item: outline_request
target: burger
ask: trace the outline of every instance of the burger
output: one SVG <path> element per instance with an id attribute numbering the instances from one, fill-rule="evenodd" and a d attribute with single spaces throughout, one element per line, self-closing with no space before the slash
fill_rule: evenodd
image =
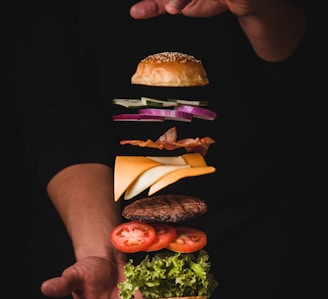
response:
<path id="1" fill-rule="evenodd" d="M 122 197 L 124 192 L 130 195 L 124 198 L 132 201 L 122 209 L 122 215 L 126 221 L 114 228 L 110 233 L 110 238 L 114 246 L 120 251 L 130 254 L 141 253 L 143 257 L 137 264 L 131 257 L 124 267 L 125 281 L 119 283 L 119 298 L 124 299 L 133 299 L 135 292 L 140 291 L 144 299 L 171 298 L 192 298 L 203 299 L 211 297 L 218 284 L 210 271 L 211 265 L 208 254 L 205 249 L 207 242 L 207 236 L 205 232 L 197 228 L 186 225 L 189 221 L 202 216 L 207 212 L 207 205 L 205 201 L 197 197 L 183 194 L 169 194 L 153 195 L 159 190 L 183 177 L 190 176 L 203 175 L 215 171 L 214 167 L 206 165 L 204 157 L 206 151 L 196 152 L 201 148 L 207 147 L 214 141 L 209 138 L 188 139 L 178 142 L 169 138 L 173 134 L 166 134 L 154 142 L 135 140 L 124 141 L 120 144 L 131 144 L 146 147 L 151 144 L 152 147 L 160 145 L 162 149 L 173 149 L 182 144 L 190 153 L 177 157 L 128 157 L 118 156 L 115 163 L 114 174 L 114 190 L 116 202 Z M 193 56 L 178 52 L 163 52 L 148 56 L 140 61 L 135 72 L 130 79 L 132 84 L 153 86 L 172 87 L 182 87 L 203 86 L 209 83 L 208 77 L 201 61 Z M 210 120 L 207 110 L 194 104 L 174 102 L 174 111 L 182 112 L 175 107 L 182 107 L 189 109 L 188 113 L 194 116 Z M 148 187 L 152 186 L 157 185 L 147 197 L 135 199 L 137 195 Z M 165 105 L 166 109 L 157 108 L 149 110 L 168 111 L 169 105 Z M 158 105 L 160 101 L 154 100 L 149 103 Z M 133 119 L 124 115 L 125 120 Z M 176 132 L 169 129 L 169 133 Z M 169 139 L 170 145 L 166 146 Z M 144 101 L 142 105 L 148 104 Z M 168 159 L 169 163 L 164 165 Z"/>

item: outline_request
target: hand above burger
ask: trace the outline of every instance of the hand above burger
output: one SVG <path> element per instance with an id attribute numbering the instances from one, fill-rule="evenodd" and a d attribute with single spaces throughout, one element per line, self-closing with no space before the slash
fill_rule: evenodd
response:
<path id="1" fill-rule="evenodd" d="M 300 41 L 303 37 L 307 27 L 307 17 L 297 1 L 256 0 L 161 0 L 144 0 L 137 3 L 130 8 L 130 15 L 136 19 L 145 19 L 167 14 L 175 15 L 180 14 L 190 17 L 211 17 L 229 11 L 236 16 L 241 27 L 248 39 L 255 53 L 264 60 L 271 62 L 276 62 L 286 60 L 295 50 L 299 45 Z"/>
<path id="2" fill-rule="evenodd" d="M 166 13 L 174 15 L 178 14 L 182 14 L 186 16 L 197 17 L 210 17 L 225 12 L 229 10 L 237 16 L 249 15 L 253 13 L 261 7 L 260 4 L 264 2 L 268 2 L 266 5 L 273 1 L 243 0 L 236 1 L 224 0 L 219 1 L 217 0 L 143 0 L 131 7 L 130 12 L 131 16 L 137 19 L 141 19 L 155 17 Z"/>

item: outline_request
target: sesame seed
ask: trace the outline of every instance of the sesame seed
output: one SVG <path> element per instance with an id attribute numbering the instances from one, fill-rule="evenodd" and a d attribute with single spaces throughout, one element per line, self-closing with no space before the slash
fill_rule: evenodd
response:
<path id="1" fill-rule="evenodd" d="M 151 63 L 153 62 L 157 63 L 168 62 L 174 62 L 185 63 L 189 61 L 197 63 L 201 63 L 202 62 L 194 57 L 194 56 L 178 52 L 160 52 L 162 53 L 158 53 L 150 55 L 143 59 L 142 61 L 146 61 Z"/>

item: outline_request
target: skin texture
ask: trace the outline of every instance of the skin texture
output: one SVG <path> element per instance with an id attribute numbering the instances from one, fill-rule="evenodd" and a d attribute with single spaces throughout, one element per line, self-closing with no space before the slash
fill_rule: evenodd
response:
<path id="1" fill-rule="evenodd" d="M 237 17 L 242 29 L 244 31 L 257 55 L 263 59 L 272 62 L 282 61 L 287 58 L 297 48 L 298 44 L 304 33 L 306 26 L 306 17 L 303 12 L 294 5 L 292 1 L 284 0 L 239 0 L 235 1 L 219 0 L 168 0 L 164 1 L 154 0 L 144 0 L 131 7 L 130 13 L 133 18 L 142 19 L 155 17 L 165 13 L 174 14 L 182 14 L 189 17 L 210 17 L 224 12 L 229 11 Z"/>
<path id="2" fill-rule="evenodd" d="M 42 292 L 46 295 L 53 297 L 61 297 L 72 293 L 75 299 L 117 298 L 117 282 L 124 280 L 122 269 L 126 260 L 125 255 L 119 252 L 110 244 L 109 233 L 113 227 L 120 223 L 119 205 L 113 200 L 113 176 L 112 171 L 109 167 L 99 164 L 82 164 L 67 167 L 55 175 L 48 185 L 48 192 L 55 206 L 62 218 L 73 243 L 77 262 L 63 272 L 61 277 L 53 278 L 44 282 L 41 287 Z"/>
<path id="3" fill-rule="evenodd" d="M 70 166 L 62 170 L 53 177 L 48 185 L 47 190 L 52 201 L 64 222 L 73 244 L 76 258 L 76 263 L 63 271 L 62 276 L 50 279 L 44 282 L 41 287 L 42 292 L 48 296 L 58 298 L 72 293 L 74 299 L 118 299 L 117 283 L 123 280 L 123 265 L 126 260 L 125 255 L 118 252 L 111 244 L 108 236 L 112 228 L 120 223 L 119 208 L 113 197 L 113 170 L 104 165 L 91 163 Z M 166 13 L 173 14 L 181 14 L 191 17 L 207 17 L 220 14 L 229 10 L 237 17 L 242 29 L 245 33 L 258 56 L 268 61 L 282 61 L 293 53 L 304 33 L 306 26 L 306 18 L 302 11 L 287 0 L 243 0 L 235 1 L 213 0 L 193 0 L 189 1 L 177 0 L 143 0 L 132 6 L 130 12 L 131 16 L 136 19 L 152 18 Z M 139 292 L 135 299 L 141 299 Z"/>

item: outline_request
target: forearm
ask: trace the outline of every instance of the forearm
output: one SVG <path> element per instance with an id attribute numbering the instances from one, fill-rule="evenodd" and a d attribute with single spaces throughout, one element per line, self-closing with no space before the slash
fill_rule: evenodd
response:
<path id="1" fill-rule="evenodd" d="M 100 164 L 80 164 L 68 167 L 59 172 L 48 184 L 48 193 L 53 203 L 60 215 L 72 240 L 76 257 L 79 260 L 87 256 L 100 256 L 106 258 L 110 257 L 113 251 L 109 238 L 109 234 L 112 228 L 120 222 L 120 215 L 118 203 L 113 200 L 113 177 L 112 170 L 107 166 Z"/>
<path id="2" fill-rule="evenodd" d="M 291 1 L 285 0 L 274 0 L 270 1 L 264 1 L 263 5 L 257 8 L 257 14 L 241 16 L 238 17 L 239 22 L 250 42 L 254 50 L 259 57 L 270 62 L 275 62 L 282 61 L 289 57 L 296 49 L 306 30 L 307 22 L 307 18 L 305 12 Z"/>

